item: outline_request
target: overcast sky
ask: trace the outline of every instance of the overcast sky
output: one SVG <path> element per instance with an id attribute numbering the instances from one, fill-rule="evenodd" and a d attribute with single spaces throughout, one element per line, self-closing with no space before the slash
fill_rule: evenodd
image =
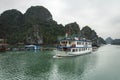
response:
<path id="1" fill-rule="evenodd" d="M 53 17 L 53 19 L 59 23 L 64 25 L 73 22 L 77 22 L 81 28 L 87 25 L 89 26 L 96 31 L 98 35 L 104 38 L 104 39 L 110 36 L 114 39 L 116 38 L 120 38 L 120 0 L 0 0 L 0 13 L 1 13 L 6 10 L 12 9 L 16 9 L 22 12 L 23 13 L 27 12 L 26 11 L 29 7 L 38 5 L 46 7 L 51 13 Z"/>

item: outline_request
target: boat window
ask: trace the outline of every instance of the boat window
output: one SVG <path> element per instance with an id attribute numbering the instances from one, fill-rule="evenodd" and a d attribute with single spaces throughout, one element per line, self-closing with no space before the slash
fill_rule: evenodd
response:
<path id="1" fill-rule="evenodd" d="M 63 41 L 60 43 L 65 44 L 67 43 L 67 41 Z"/>
<path id="2" fill-rule="evenodd" d="M 79 43 L 80 42 L 77 42 L 77 46 Z"/>
<path id="3" fill-rule="evenodd" d="M 81 51 L 81 49 L 78 50 Z"/>
<path id="4" fill-rule="evenodd" d="M 77 45 L 81 45 L 81 42 L 77 42 Z"/>
<path id="5" fill-rule="evenodd" d="M 82 42 L 82 45 L 84 45 L 84 42 Z"/>
<path id="6" fill-rule="evenodd" d="M 78 50 L 79 49 L 76 49 L 76 53 Z"/>
<path id="7" fill-rule="evenodd" d="M 75 52 L 75 49 L 73 49 L 72 52 Z"/>
<path id="8" fill-rule="evenodd" d="M 85 48 L 82 49 L 85 50 Z"/>

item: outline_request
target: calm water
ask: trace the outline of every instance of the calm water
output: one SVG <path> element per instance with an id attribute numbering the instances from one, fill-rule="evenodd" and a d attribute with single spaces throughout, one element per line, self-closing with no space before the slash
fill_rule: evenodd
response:
<path id="1" fill-rule="evenodd" d="M 0 80 L 120 80 L 120 46 L 111 45 L 107 45 L 100 47 L 97 51 L 90 54 L 89 54 L 81 56 L 73 57 L 58 59 L 53 59 L 52 57 L 55 53 L 52 51 L 42 51 L 44 52 L 38 51 L 26 51 L 14 52 L 10 52 L 0 53 Z"/>

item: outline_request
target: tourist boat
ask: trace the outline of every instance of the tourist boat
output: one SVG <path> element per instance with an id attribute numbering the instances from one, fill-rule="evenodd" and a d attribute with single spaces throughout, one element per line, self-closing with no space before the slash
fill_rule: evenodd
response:
<path id="1" fill-rule="evenodd" d="M 86 38 L 77 38 L 79 37 L 69 38 L 67 37 L 63 39 L 60 41 L 59 47 L 58 45 L 56 50 L 54 50 L 56 54 L 57 55 L 53 56 L 54 58 L 57 57 L 63 57 L 72 56 L 76 56 L 88 53 L 91 53 L 92 51 L 92 42 L 89 40 L 84 39 Z"/>

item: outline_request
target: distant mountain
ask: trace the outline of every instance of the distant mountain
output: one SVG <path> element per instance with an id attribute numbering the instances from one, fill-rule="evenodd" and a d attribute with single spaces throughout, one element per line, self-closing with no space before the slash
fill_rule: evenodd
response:
<path id="1" fill-rule="evenodd" d="M 111 44 L 113 40 L 111 37 L 107 37 L 109 38 L 105 38 L 107 39 L 105 40 L 107 44 Z"/>
<path id="2" fill-rule="evenodd" d="M 120 39 L 114 39 L 112 42 L 113 45 L 120 45 Z"/>

